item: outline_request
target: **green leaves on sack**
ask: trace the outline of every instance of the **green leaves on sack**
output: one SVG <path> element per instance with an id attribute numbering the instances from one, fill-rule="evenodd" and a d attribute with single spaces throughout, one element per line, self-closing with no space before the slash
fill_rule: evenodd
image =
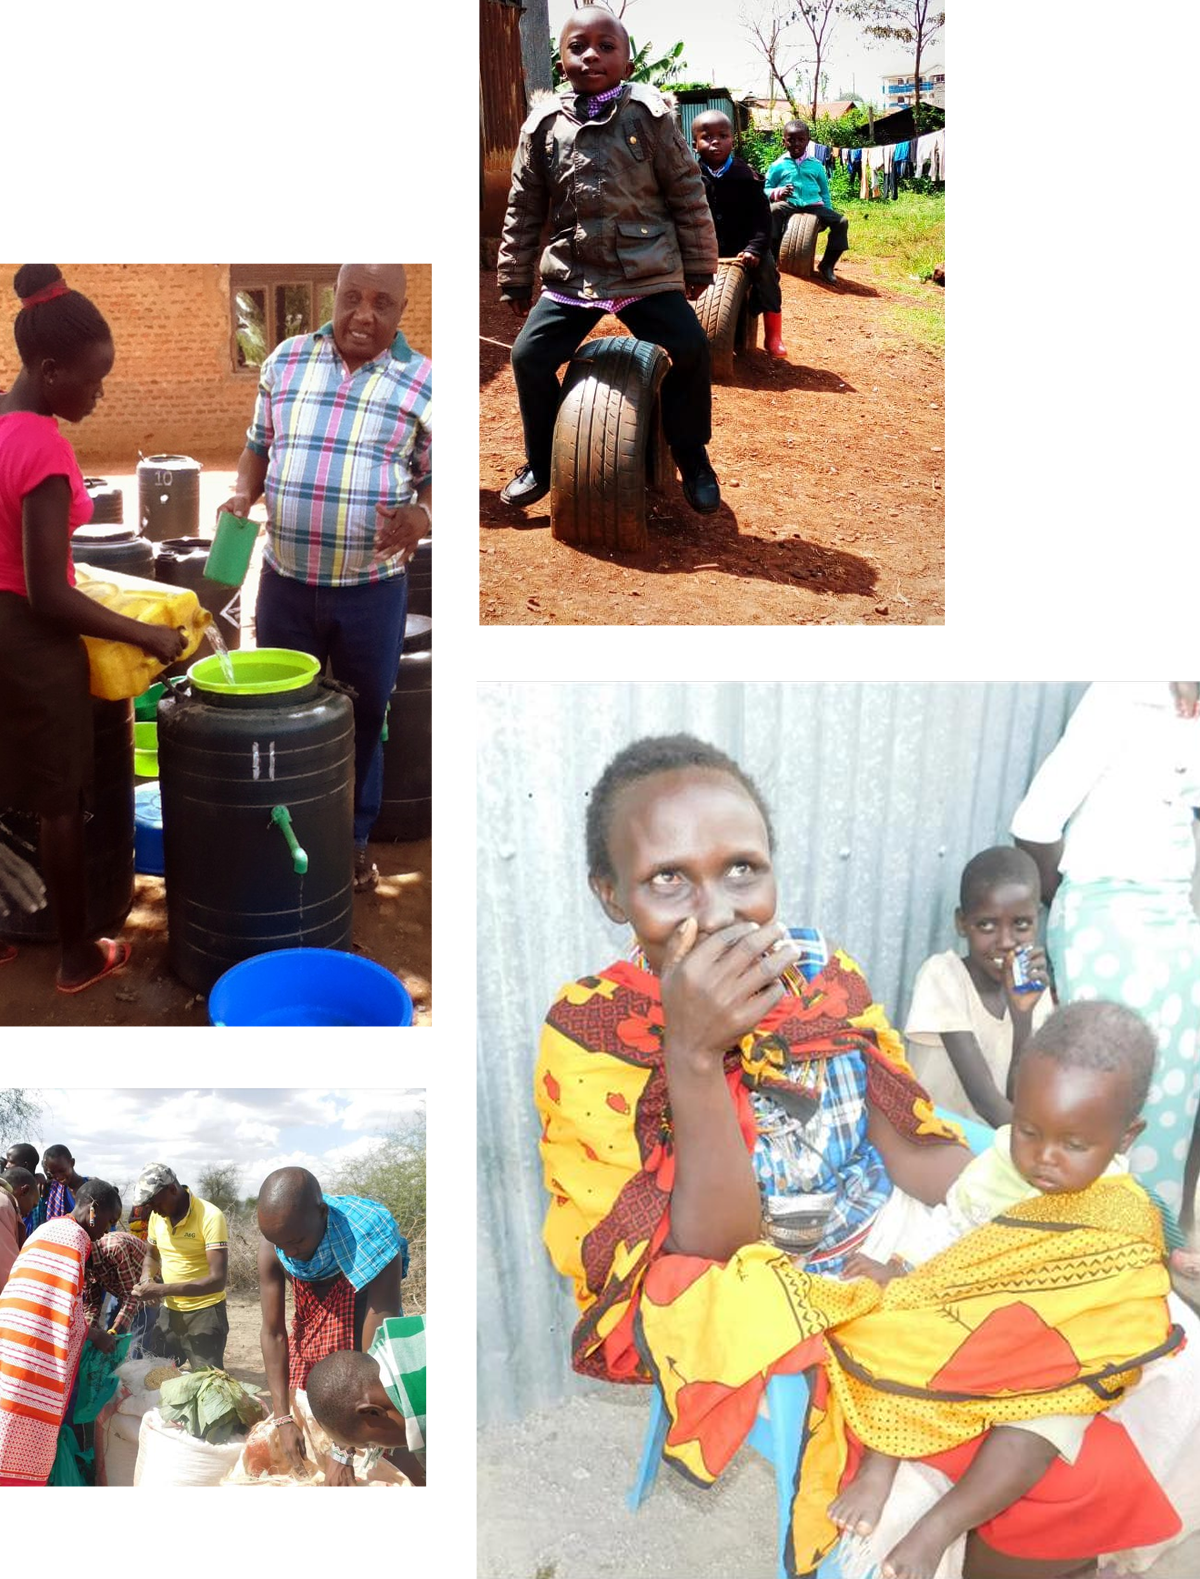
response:
<path id="1" fill-rule="evenodd" d="M 162 1383 L 160 1413 L 165 1423 L 181 1426 L 187 1433 L 215 1445 L 223 1444 L 264 1417 L 265 1412 L 258 1400 L 262 1390 L 252 1384 L 242 1384 L 222 1370 L 211 1368 L 182 1375 Z"/>

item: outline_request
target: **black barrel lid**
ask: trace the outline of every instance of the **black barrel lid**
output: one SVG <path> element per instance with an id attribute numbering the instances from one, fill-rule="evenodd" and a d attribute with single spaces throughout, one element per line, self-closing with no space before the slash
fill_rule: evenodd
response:
<path id="1" fill-rule="evenodd" d="M 135 526 L 127 526 L 120 523 L 88 523 L 79 527 L 72 535 L 72 544 L 88 543 L 95 544 L 109 543 L 116 544 L 137 541 L 141 536 L 140 530 Z"/>
<path id="2" fill-rule="evenodd" d="M 406 622 L 403 649 L 405 653 L 431 649 L 431 643 L 432 617 L 416 614 L 408 614 Z"/>

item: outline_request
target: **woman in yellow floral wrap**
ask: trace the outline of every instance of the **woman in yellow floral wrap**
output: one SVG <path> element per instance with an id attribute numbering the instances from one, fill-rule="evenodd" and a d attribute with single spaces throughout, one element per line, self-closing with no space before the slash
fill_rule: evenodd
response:
<path id="1" fill-rule="evenodd" d="M 952 1308 L 974 1266 L 960 1244 L 951 1287 L 923 1272 L 900 1320 L 882 1310 L 891 1298 L 868 1279 L 837 1280 L 855 1252 L 885 1260 L 907 1215 L 940 1201 L 970 1157 L 955 1131 L 938 1121 L 907 1064 L 900 1042 L 854 961 L 812 930 L 789 930 L 777 921 L 771 819 L 754 785 L 732 759 L 689 736 L 640 740 L 614 758 L 592 792 L 588 815 L 590 885 L 610 919 L 634 929 L 633 956 L 564 988 L 547 1016 L 535 1081 L 549 1209 L 544 1234 L 555 1266 L 573 1280 L 580 1316 L 572 1340 L 572 1364 L 581 1373 L 620 1382 L 658 1382 L 672 1420 L 664 1454 L 702 1484 L 713 1481 L 743 1442 L 775 1372 L 810 1370 L 814 1399 L 787 1556 L 794 1573 L 813 1569 L 838 1535 L 826 1512 L 857 1442 L 831 1375 L 854 1372 L 856 1349 L 882 1341 L 899 1389 L 921 1397 L 902 1454 L 955 1449 L 987 1429 L 986 1408 L 949 1408 L 933 1397 L 932 1379 L 952 1354 L 910 1350 L 902 1335 Z M 1075 1376 L 1029 1365 L 999 1419 L 1029 1415 L 1031 1390 L 1054 1412 L 1104 1408 L 1104 1401 L 1079 1379 L 1103 1372 L 1119 1394 L 1126 1370 L 1170 1338 L 1160 1289 L 1137 1275 L 1154 1258 L 1132 1250 L 1119 1342 L 1082 1353 Z M 1030 1235 L 992 1283 L 984 1315 L 1001 1307 L 1028 1278 L 1044 1236 Z M 1025 1563 L 1020 1540 L 989 1574 L 1067 1574 L 1093 1553 L 1079 1550 L 1068 1563 Z M 853 1419 L 865 1447 L 889 1450 L 877 1425 L 895 1417 L 888 1398 Z M 1046 1325 L 1087 1314 L 1087 1273 L 1070 1301 L 1038 1316 Z M 1150 1518 L 1134 1537 L 1159 1540 L 1171 1530 Z"/>

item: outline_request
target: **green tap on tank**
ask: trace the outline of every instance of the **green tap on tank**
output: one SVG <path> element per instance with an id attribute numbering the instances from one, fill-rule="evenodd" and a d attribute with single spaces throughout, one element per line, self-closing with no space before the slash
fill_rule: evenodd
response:
<path id="1" fill-rule="evenodd" d="M 278 805 L 272 808 L 271 820 L 282 832 L 292 857 L 294 872 L 298 875 L 304 875 L 308 868 L 308 854 L 299 844 L 295 836 L 289 811 L 286 806 Z"/>

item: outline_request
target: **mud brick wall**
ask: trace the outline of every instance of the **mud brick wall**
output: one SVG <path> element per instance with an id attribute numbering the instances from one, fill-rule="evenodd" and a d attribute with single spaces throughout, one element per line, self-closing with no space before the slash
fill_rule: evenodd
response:
<path id="1" fill-rule="evenodd" d="M 233 369 L 229 265 L 59 264 L 68 283 L 95 301 L 113 330 L 117 359 L 97 410 L 81 424 L 65 426 L 84 472 L 134 471 L 140 454 L 187 453 L 208 467 L 232 467 L 241 451 L 255 398 L 256 374 Z M 430 264 L 411 264 L 407 265 L 409 295 L 402 328 L 413 349 L 432 356 L 432 289 Z M 0 335 L 0 388 L 8 388 L 20 365 L 10 328 L 19 306 L 10 285 L 18 264 L 0 265 L 0 303 L 3 307 Z"/>

